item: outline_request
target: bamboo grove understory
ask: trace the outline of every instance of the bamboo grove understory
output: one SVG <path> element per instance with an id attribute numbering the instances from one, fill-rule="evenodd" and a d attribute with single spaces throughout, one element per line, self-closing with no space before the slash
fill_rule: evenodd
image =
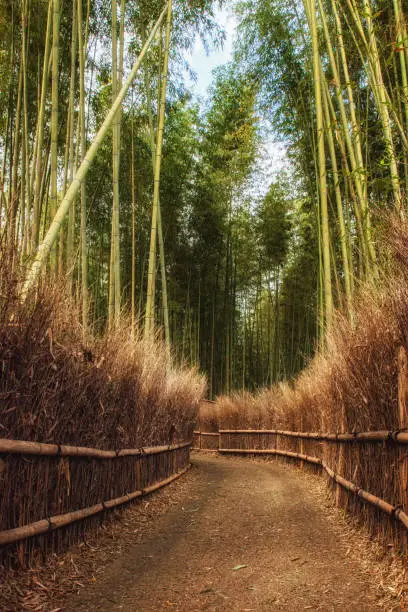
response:
<path id="1" fill-rule="evenodd" d="M 207 374 L 209 397 L 239 389 L 252 389 L 295 377 L 319 347 L 323 351 L 337 307 L 353 322 L 355 298 L 362 283 L 374 282 L 387 271 L 387 258 L 378 247 L 388 215 L 395 211 L 403 219 L 408 186 L 408 50 L 405 0 L 236 0 L 222 5 L 238 22 L 231 60 L 215 70 L 204 102 L 192 94 L 186 63 L 199 38 L 210 50 L 222 47 L 223 33 L 218 23 L 219 5 L 211 0 L 112 0 L 0 0 L 0 217 L 3 266 L 22 271 L 21 299 L 30 299 L 39 283 L 49 279 L 62 284 L 77 302 L 85 345 L 90 335 L 118 328 L 126 318 L 132 338 L 141 331 L 146 339 L 162 334 L 169 360 L 191 364 Z"/>

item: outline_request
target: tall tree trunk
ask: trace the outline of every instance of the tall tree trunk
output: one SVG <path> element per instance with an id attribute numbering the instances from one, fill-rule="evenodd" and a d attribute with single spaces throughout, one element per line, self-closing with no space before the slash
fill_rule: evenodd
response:
<path id="1" fill-rule="evenodd" d="M 165 259 L 163 231 L 160 198 L 158 195 L 158 231 L 159 249 L 162 289 L 163 313 L 166 348 L 168 360 L 170 358 L 170 349 L 171 345 L 169 319 L 168 306 L 167 283 L 165 264 Z M 155 172 L 156 152 L 155 132 L 152 113 L 151 104 L 150 81 L 147 69 L 145 66 L 144 75 L 144 80 L 147 99 L 147 109 L 149 126 L 151 143 L 152 159 L 153 177 Z M 161 91 L 159 87 L 158 103 L 160 108 Z M 159 84 L 161 80 L 161 70 L 159 73 Z"/>
<path id="2" fill-rule="evenodd" d="M 135 184 L 135 166 L 134 143 L 134 117 L 132 114 L 131 129 L 131 177 L 132 199 L 132 260 L 131 283 L 131 335 L 134 340 L 135 335 L 136 315 L 135 317 L 136 281 L 136 246 L 135 242 L 136 236 L 136 207 Z"/>
<path id="3" fill-rule="evenodd" d="M 41 207 L 40 200 L 42 176 L 46 173 L 46 167 L 43 163 L 43 146 L 45 122 L 46 99 L 48 87 L 48 75 L 50 66 L 52 31 L 53 0 L 49 0 L 44 54 L 42 76 L 41 97 L 37 120 L 36 157 L 35 164 L 33 164 L 33 176 L 35 177 L 34 188 L 33 213 L 32 250 L 37 248 L 39 240 L 40 222 L 40 211 Z"/>
<path id="4" fill-rule="evenodd" d="M 23 71 L 23 146 L 22 155 L 23 163 L 21 181 L 22 179 L 21 217 L 22 221 L 21 226 L 22 238 L 21 253 L 23 257 L 28 253 L 29 245 L 29 224 L 31 197 L 30 188 L 30 179 L 29 136 L 28 113 L 28 107 L 27 94 L 28 90 L 27 79 L 27 58 L 29 34 L 29 23 L 30 13 L 29 0 L 23 0 L 23 7 L 22 22 L 23 26 L 22 45 Z"/>
<path id="5" fill-rule="evenodd" d="M 317 145 L 318 151 L 319 188 L 322 237 L 323 267 L 324 299 L 325 309 L 325 323 L 326 329 L 330 329 L 333 313 L 333 304 L 331 278 L 330 255 L 329 240 L 330 242 L 328 215 L 327 192 L 326 161 L 324 138 L 324 128 L 322 106 L 322 90 L 320 60 L 316 13 L 316 8 L 313 0 L 305 0 L 306 5 L 305 7 L 308 15 L 312 41 L 313 76 L 314 80 L 316 112 Z"/>
<path id="6" fill-rule="evenodd" d="M 18 192 L 18 174 L 19 160 L 21 145 L 20 130 L 21 132 L 21 111 L 23 92 L 23 57 L 21 53 L 18 83 L 17 101 L 14 134 L 12 153 L 12 165 L 11 170 L 12 178 L 10 195 L 8 221 L 9 225 L 9 245 L 12 249 L 15 245 L 16 237 L 16 223 L 18 208 L 18 201 L 19 197 Z"/>
<path id="7" fill-rule="evenodd" d="M 156 156 L 155 162 L 154 185 L 150 242 L 148 273 L 148 284 L 146 308 L 145 323 L 145 337 L 151 336 L 154 331 L 155 322 L 154 319 L 155 295 L 156 249 L 157 227 L 159 200 L 160 178 L 162 151 L 165 111 L 165 107 L 167 88 L 168 64 L 171 31 L 172 9 L 172 0 L 168 1 L 164 56 L 162 78 L 158 126 L 157 133 Z"/>
<path id="8" fill-rule="evenodd" d="M 323 104 L 326 126 L 326 132 L 332 166 L 334 186 L 335 196 L 337 208 L 337 213 L 339 225 L 339 236 L 341 248 L 344 278 L 345 291 L 346 297 L 347 311 L 350 318 L 352 315 L 352 308 L 351 273 L 348 256 L 346 230 L 344 219 L 342 199 L 340 188 L 340 181 L 333 135 L 331 125 L 329 108 L 328 103 L 329 92 L 326 86 L 323 95 Z"/>
<path id="9" fill-rule="evenodd" d="M 64 177 L 63 194 L 65 196 L 68 185 L 68 181 L 71 182 L 73 178 L 74 158 L 74 116 L 75 118 L 74 105 L 75 82 L 76 70 L 77 42 L 78 35 L 77 14 L 77 2 L 73 1 L 72 23 L 71 46 L 71 67 L 70 82 L 67 129 L 67 154 Z M 69 284 L 72 292 L 72 275 L 74 230 L 73 219 L 74 207 L 72 207 L 69 212 L 66 247 L 66 262 Z"/>
<path id="10" fill-rule="evenodd" d="M 58 150 L 59 116 L 59 88 L 58 84 L 59 76 L 59 36 L 60 14 L 60 0 L 53 0 L 53 25 L 52 30 L 53 34 L 52 53 L 52 99 L 51 122 L 51 188 L 50 207 L 51 221 L 55 217 L 58 206 L 58 187 L 57 183 L 58 173 Z M 55 273 L 57 263 L 55 241 L 51 251 L 51 267 Z"/>
<path id="11" fill-rule="evenodd" d="M 80 233 L 81 255 L 81 286 L 82 308 L 82 323 L 84 336 L 87 334 L 88 326 L 88 313 L 89 309 L 88 298 L 88 264 L 87 249 L 86 226 L 86 184 L 84 179 L 81 183 L 81 222 Z M 81 150 L 81 163 L 85 159 L 86 151 L 85 111 L 85 61 L 86 49 L 83 38 L 83 27 L 82 0 L 78 0 L 78 40 L 79 62 L 79 76 L 80 92 L 79 115 Z"/>
<path id="12" fill-rule="evenodd" d="M 116 291 L 118 283 L 121 279 L 116 279 L 116 260 L 119 254 L 117 247 L 119 236 L 117 236 L 117 227 L 116 219 L 118 214 L 119 204 L 119 166 L 118 147 L 119 149 L 118 137 L 118 114 L 116 114 L 113 124 L 112 131 L 112 155 L 113 177 L 113 194 L 112 217 L 110 269 L 109 294 L 109 326 L 112 327 L 116 316 Z M 117 61 L 117 0 L 112 0 L 112 30 L 111 34 L 112 40 L 112 103 L 117 95 L 118 86 L 117 81 L 118 74 Z"/>

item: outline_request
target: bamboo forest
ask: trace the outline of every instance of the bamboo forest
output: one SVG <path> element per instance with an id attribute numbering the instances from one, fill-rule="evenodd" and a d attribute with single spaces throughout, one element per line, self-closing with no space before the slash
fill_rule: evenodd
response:
<path id="1" fill-rule="evenodd" d="M 0 610 L 228 610 L 401 610 L 408 604 L 406 565 L 408 550 L 408 177 L 408 0 L 0 0 Z M 184 475 L 182 480 L 157 495 L 152 493 Z"/>
<path id="2" fill-rule="evenodd" d="M 209 377 L 209 396 L 239 388 L 251 389 L 295 376 L 322 342 L 336 306 L 347 310 L 351 317 L 354 291 L 363 279 L 376 277 L 378 266 L 377 238 L 380 212 L 402 208 L 407 182 L 407 54 L 402 0 L 374 4 L 355 0 L 322 2 L 238 2 L 234 7 L 238 24 L 232 59 L 215 69 L 206 98 L 199 101 L 189 93 L 186 56 L 198 35 L 210 49 L 223 46 L 223 32 L 214 18 L 216 3 L 188 1 L 165 8 L 157 2 L 56 2 L 3 0 L 1 10 L 1 217 L 3 241 L 14 246 L 14 263 L 25 265 L 30 284 L 41 274 L 63 277 L 80 306 L 84 333 L 114 326 L 122 312 L 131 314 L 132 326 L 142 326 L 146 334 L 158 325 L 177 360 L 196 365 Z M 265 150 L 267 137 L 283 142 L 285 162 L 270 176 Z"/>

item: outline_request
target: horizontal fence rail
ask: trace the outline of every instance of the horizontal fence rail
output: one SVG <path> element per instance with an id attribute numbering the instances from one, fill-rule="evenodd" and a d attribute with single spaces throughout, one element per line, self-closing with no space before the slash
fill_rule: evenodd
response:
<path id="1" fill-rule="evenodd" d="M 199 432 L 195 431 L 194 434 L 198 434 L 205 437 L 205 436 L 209 437 L 213 436 L 214 437 L 219 437 L 220 433 L 210 432 Z"/>
<path id="2" fill-rule="evenodd" d="M 341 433 L 330 433 L 306 432 L 279 430 L 256 430 L 252 429 L 246 430 L 233 430 L 227 429 L 225 430 L 220 430 L 219 435 L 225 434 L 241 434 L 246 435 L 250 434 L 271 435 L 277 435 L 302 439 L 306 439 L 328 441 L 352 442 L 354 441 L 361 442 L 393 441 L 402 444 L 408 444 L 408 431 L 403 430 L 391 431 L 375 431 L 363 432 Z M 194 432 L 195 434 L 208 435 L 203 432 Z"/>
<path id="3" fill-rule="evenodd" d="M 322 459 L 290 451 L 286 451 L 277 449 L 223 449 L 221 448 L 217 451 L 222 454 L 248 454 L 273 455 L 284 456 L 294 458 L 311 463 L 318 465 L 322 465 Z"/>
<path id="4" fill-rule="evenodd" d="M 408 445 L 408 431 L 403 430 L 393 431 L 378 431 L 343 433 L 302 432 L 298 431 L 246 429 L 221 429 L 218 433 L 194 431 L 195 445 L 191 450 L 210 450 L 204 446 L 209 437 L 217 437 L 218 448 L 214 450 L 220 454 L 263 456 L 277 456 L 289 458 L 312 464 L 323 469 L 332 480 L 345 490 L 386 514 L 398 520 L 400 524 L 408 530 L 408 515 L 400 504 L 394 505 L 367 491 L 334 471 L 323 458 L 310 455 L 303 452 L 294 452 L 290 450 L 277 448 L 278 440 L 287 439 L 298 439 L 301 446 L 313 442 L 318 443 L 318 448 L 324 450 L 325 442 L 329 443 L 327 448 L 332 447 L 331 443 L 380 443 L 395 443 L 395 445 Z M 267 438 L 274 439 L 275 448 L 250 448 L 238 446 L 233 449 L 232 445 L 242 439 L 244 443 L 251 444 L 255 435 L 260 442 L 264 436 L 263 445 L 269 444 Z"/>
<path id="5" fill-rule="evenodd" d="M 84 457 L 106 459 L 112 459 L 120 457 L 140 456 L 140 457 L 157 454 L 180 449 L 190 446 L 192 442 L 186 442 L 179 444 L 174 444 L 151 447 L 145 447 L 134 449 L 102 450 L 95 448 L 73 446 L 41 443 L 6 439 L 0 439 L 0 454 L 6 453 L 45 456 Z"/>

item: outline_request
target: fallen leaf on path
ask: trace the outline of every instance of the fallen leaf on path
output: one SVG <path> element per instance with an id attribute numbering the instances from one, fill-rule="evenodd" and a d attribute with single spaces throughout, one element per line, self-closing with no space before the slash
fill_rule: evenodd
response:
<path id="1" fill-rule="evenodd" d="M 34 583 L 40 587 L 42 589 L 46 591 L 48 591 L 47 587 L 46 587 L 35 577 L 32 578 L 32 579 Z"/>
<path id="2" fill-rule="evenodd" d="M 242 565 L 238 565 L 232 568 L 234 570 L 232 571 L 237 571 L 241 569 L 247 568 L 248 567 L 247 564 L 240 564 Z"/>

